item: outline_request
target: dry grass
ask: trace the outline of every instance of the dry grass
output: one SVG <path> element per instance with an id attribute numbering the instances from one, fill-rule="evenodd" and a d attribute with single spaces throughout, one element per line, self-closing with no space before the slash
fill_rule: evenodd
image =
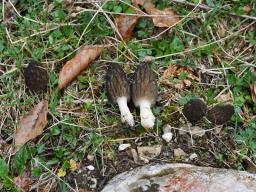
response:
<path id="1" fill-rule="evenodd" d="M 89 176 L 98 180 L 97 191 L 112 177 L 117 173 L 143 163 L 136 164 L 129 152 L 118 152 L 117 147 L 120 143 L 131 143 L 133 148 L 139 145 L 163 144 L 164 148 L 160 157 L 156 158 L 152 162 L 182 162 L 186 160 L 173 157 L 173 149 L 180 147 L 188 154 L 197 153 L 199 158 L 194 162 L 188 162 L 199 165 L 240 169 L 255 168 L 255 151 L 248 146 L 241 149 L 236 142 L 236 134 L 255 119 L 255 104 L 248 101 L 241 104 L 238 96 L 244 98 L 250 97 L 247 79 L 240 82 L 242 88 L 240 92 L 236 91 L 236 86 L 231 83 L 230 74 L 243 79 L 251 69 L 255 67 L 255 30 L 256 20 L 255 16 L 235 13 L 235 8 L 221 1 L 219 8 L 209 8 L 203 1 L 196 4 L 175 1 L 171 4 L 181 18 L 178 26 L 165 29 L 144 30 L 151 36 L 141 37 L 135 34 L 133 39 L 127 44 L 123 44 L 118 38 L 118 32 L 113 21 L 116 15 L 129 13 L 119 13 L 102 8 L 109 1 L 77 1 L 72 5 L 63 6 L 50 4 L 46 1 L 30 3 L 30 6 L 3 0 L 1 12 L 11 14 L 10 19 L 3 15 L 0 31 L 0 126 L 1 140 L 8 143 L 12 142 L 12 135 L 21 116 L 28 112 L 34 105 L 44 98 L 49 101 L 49 123 L 43 135 L 26 145 L 38 149 L 42 144 L 44 148 L 42 153 L 37 152 L 29 161 L 26 169 L 30 170 L 36 167 L 40 166 L 40 174 L 32 188 L 38 191 L 41 187 L 54 192 L 61 182 L 66 183 L 67 190 L 76 191 L 80 188 L 88 187 L 90 182 Z M 168 87 L 159 83 L 159 97 L 158 102 L 154 110 L 157 120 L 154 130 L 150 131 L 144 130 L 140 125 L 137 111 L 133 109 L 136 119 L 136 124 L 134 128 L 129 128 L 121 124 L 117 107 L 108 103 L 104 90 L 105 72 L 108 62 L 115 62 L 122 65 L 129 75 L 144 57 L 144 51 L 151 50 L 152 67 L 160 78 L 169 64 L 184 64 L 193 69 L 196 75 L 204 75 L 208 80 L 192 83 L 191 87 L 181 90 Z M 226 98 L 236 106 L 236 114 L 230 123 L 220 127 L 212 125 L 205 119 L 197 124 L 206 130 L 206 134 L 200 138 L 194 138 L 191 133 L 183 135 L 179 135 L 179 129 L 186 124 L 191 126 L 183 116 L 181 108 L 184 102 L 193 96 L 202 97 L 210 107 Z M 57 81 L 59 69 L 67 60 L 71 58 L 80 46 L 101 43 L 109 46 L 98 60 L 76 80 L 62 92 L 57 89 Z M 26 89 L 22 72 L 31 58 L 39 60 L 47 70 L 50 76 L 49 91 L 43 95 L 34 95 Z M 81 164 L 81 170 L 74 173 L 68 172 L 68 176 L 63 178 L 57 176 L 58 169 L 70 159 L 74 159 Z M 166 124 L 173 125 L 174 141 L 168 144 L 164 143 L 161 138 L 162 127 Z M 170 46 L 174 37 L 178 37 L 183 45 L 184 49 L 176 51 L 175 47 L 169 47 L 161 51 L 162 42 L 166 41 Z M 12 154 L 8 150 L 0 155 L 12 166 Z M 90 172 L 83 168 L 92 163 L 97 170 Z M 57 19 L 63 10 L 65 14 L 64 19 Z M 233 14 L 222 11 L 229 6 Z M 88 154 L 94 156 L 93 162 L 87 159 Z M 151 15 L 141 14 L 144 20 L 148 19 Z M 56 163 L 52 165 L 48 162 L 56 159 Z M 97 35 L 107 30 L 109 34 Z M 255 3 L 249 4 L 255 11 Z M 152 46 L 152 42 L 157 42 L 157 47 Z M 144 31 L 140 27 L 135 31 Z M 80 172 L 84 173 L 84 177 L 80 177 Z M 127 5 L 126 1 L 118 1 Z M 243 150 L 251 151 L 245 154 Z M 84 13 L 91 13 L 90 17 Z M 104 30 L 97 29 L 103 26 Z"/>

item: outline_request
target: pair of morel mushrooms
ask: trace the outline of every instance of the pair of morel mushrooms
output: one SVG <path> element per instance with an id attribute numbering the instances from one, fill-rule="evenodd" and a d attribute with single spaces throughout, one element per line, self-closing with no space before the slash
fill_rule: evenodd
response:
<path id="1" fill-rule="evenodd" d="M 133 77 L 133 81 L 131 86 L 126 75 L 121 66 L 117 64 L 111 63 L 108 70 L 107 75 L 107 79 L 106 86 L 108 99 L 114 103 L 117 103 L 119 107 L 121 115 L 121 121 L 126 123 L 131 126 L 134 126 L 134 119 L 128 107 L 127 103 L 132 99 L 135 106 L 140 108 L 140 113 L 141 125 L 145 128 L 152 128 L 154 125 L 155 118 L 150 108 L 155 104 L 157 97 L 157 86 L 156 77 L 154 73 L 148 64 L 144 63 L 138 66 L 135 72 Z"/>
<path id="2" fill-rule="evenodd" d="M 135 106 L 140 108 L 140 112 L 141 124 L 144 128 L 152 128 L 154 125 L 155 118 L 150 108 L 155 104 L 157 96 L 157 84 L 155 75 L 148 64 L 144 63 L 144 64 L 139 65 L 134 74 L 133 81 L 131 87 L 126 74 L 120 66 L 120 65 L 112 63 L 109 68 L 107 74 L 107 81 L 106 85 L 108 97 L 110 101 L 118 104 L 121 114 L 121 121 L 126 123 L 131 126 L 134 126 L 134 119 L 128 107 L 127 103 L 132 99 Z M 192 99 L 185 105 L 183 109 L 183 113 L 187 119 L 191 122 L 195 122 L 199 120 L 204 116 L 211 122 L 215 124 L 220 125 L 225 123 L 230 120 L 234 112 L 234 107 L 231 105 L 217 105 L 212 108 L 208 110 L 206 104 L 202 100 L 198 99 Z"/>

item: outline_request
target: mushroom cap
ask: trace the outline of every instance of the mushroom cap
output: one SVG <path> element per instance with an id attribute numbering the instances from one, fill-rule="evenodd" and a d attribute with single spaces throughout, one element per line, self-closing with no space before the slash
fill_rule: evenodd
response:
<path id="1" fill-rule="evenodd" d="M 110 101 L 116 104 L 117 98 L 125 96 L 126 97 L 128 102 L 130 98 L 130 85 L 125 72 L 123 70 L 120 65 L 113 63 L 112 62 L 109 66 L 106 77 L 106 84 L 107 96 Z"/>
<path id="2" fill-rule="evenodd" d="M 47 90 L 48 80 L 49 79 L 47 71 L 43 68 L 39 62 L 32 60 L 31 60 L 28 65 L 24 70 L 25 83 L 30 90 L 35 93 L 39 93 L 44 92 Z"/>
<path id="3" fill-rule="evenodd" d="M 199 120 L 205 115 L 207 111 L 207 107 L 205 103 L 200 99 L 191 99 L 188 103 L 184 105 L 183 112 L 183 113 L 187 119 L 191 122 L 195 122 Z"/>
<path id="4" fill-rule="evenodd" d="M 136 70 L 134 74 L 132 88 L 132 98 L 135 105 L 136 106 L 138 106 L 140 101 L 142 100 L 146 100 L 150 102 L 150 103 L 152 107 L 155 103 L 157 98 L 157 86 L 156 77 L 154 73 L 151 69 L 149 65 L 150 64 L 144 63 L 140 65 L 139 65 Z"/>
<path id="5" fill-rule="evenodd" d="M 207 119 L 213 123 L 219 125 L 223 124 L 229 121 L 234 113 L 234 107 L 232 105 L 228 104 L 229 105 L 217 105 L 212 108 L 213 109 L 208 110 L 207 115 Z"/>

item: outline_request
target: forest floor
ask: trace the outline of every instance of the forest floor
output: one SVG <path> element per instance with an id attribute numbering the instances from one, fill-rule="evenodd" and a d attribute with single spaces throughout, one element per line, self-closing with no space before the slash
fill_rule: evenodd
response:
<path id="1" fill-rule="evenodd" d="M 187 1 L 151 0 L 157 9 L 171 8 L 180 18 L 178 24 L 170 28 L 155 27 L 150 16 L 143 15 L 135 27 L 133 35 L 127 45 L 120 41 L 113 21 L 120 14 L 131 14 L 131 0 L 106 1 L 75 1 L 71 4 L 69 0 L 39 1 L 11 1 L 3 0 L 0 5 L 1 10 L 0 39 L 0 160 L 0 191 L 16 191 L 13 182 L 18 176 L 24 185 L 29 185 L 30 191 L 99 191 L 114 176 L 119 173 L 147 163 L 166 162 L 180 162 L 203 166 L 207 166 L 256 172 L 256 88 L 252 89 L 256 72 L 256 4 L 249 0 L 237 1 L 213 0 L 199 1 L 195 0 Z M 117 105 L 108 102 L 105 90 L 105 73 L 110 62 L 119 63 L 130 76 L 145 57 L 151 60 L 151 66 L 158 78 L 158 98 L 153 110 L 156 120 L 154 128 L 146 131 L 140 124 L 139 111 L 131 104 L 129 105 L 135 118 L 135 126 L 131 128 L 121 123 L 120 115 Z M 47 100 L 49 104 L 48 122 L 43 134 L 28 142 L 16 153 L 10 152 L 9 147 L 13 142 L 13 135 L 20 119 L 42 100 Z M 189 124 L 182 113 L 183 105 L 194 97 L 203 99 L 209 108 L 220 103 L 228 103 L 234 105 L 235 113 L 230 121 L 220 126 L 213 125 L 205 118 L 194 124 Z M 62 90 L 58 90 L 58 75 L 63 65 L 74 56 L 77 49 L 83 45 L 95 45 L 97 44 L 107 44 L 112 46 L 104 49 L 100 56 L 70 84 Z M 24 81 L 24 70 L 31 59 L 39 61 L 50 75 L 47 92 L 43 94 L 35 94 L 29 91 Z M 141 158 L 138 149 L 143 146 L 149 146 L 153 154 L 161 147 L 160 153 L 148 159 Z M 162 138 L 163 126 L 172 126 L 173 140 L 167 143 Z M 188 124 L 204 130 L 203 134 L 193 135 L 189 132 L 182 132 Z M 117 149 L 122 144 L 132 145 L 123 151 Z M 167 74 L 176 67 L 180 72 L 176 74 Z M 29 177 L 29 182 L 21 179 Z M 9 168 L 3 169 L 6 163 Z"/>

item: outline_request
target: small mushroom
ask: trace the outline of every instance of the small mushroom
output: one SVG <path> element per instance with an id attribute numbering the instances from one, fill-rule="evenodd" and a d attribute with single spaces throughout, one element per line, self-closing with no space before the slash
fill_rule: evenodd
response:
<path id="1" fill-rule="evenodd" d="M 107 73 L 107 77 L 106 86 L 108 99 L 113 103 L 117 103 L 119 107 L 121 115 L 121 122 L 125 122 L 129 124 L 127 125 L 134 126 L 134 120 L 132 115 L 127 105 L 127 103 L 130 99 L 130 85 L 127 78 L 125 73 L 121 67 L 117 64 L 111 63 L 108 69 Z"/>
<path id="2" fill-rule="evenodd" d="M 157 84 L 155 75 L 148 64 L 144 63 L 137 68 L 135 72 L 132 87 L 132 98 L 135 105 L 135 106 L 140 108 L 140 113 L 141 123 L 144 128 L 152 128 L 154 125 L 155 118 L 151 110 L 151 107 L 155 104 L 157 96 Z"/>
<path id="3" fill-rule="evenodd" d="M 223 124 L 229 121 L 233 115 L 235 111 L 233 106 L 229 104 L 225 105 L 221 105 L 219 104 L 210 109 L 207 113 L 207 119 L 213 123 L 219 125 Z"/>
<path id="4" fill-rule="evenodd" d="M 199 120 L 205 115 L 207 111 L 207 107 L 205 103 L 200 99 L 191 99 L 188 103 L 184 105 L 183 112 L 183 113 L 187 119 L 191 122 L 195 122 Z"/>
<path id="5" fill-rule="evenodd" d="M 31 60 L 28 65 L 24 70 L 25 83 L 29 89 L 30 90 L 35 93 L 42 93 L 47 91 L 48 79 L 49 79 L 47 71 L 43 68 L 39 62 L 32 60 Z"/>

